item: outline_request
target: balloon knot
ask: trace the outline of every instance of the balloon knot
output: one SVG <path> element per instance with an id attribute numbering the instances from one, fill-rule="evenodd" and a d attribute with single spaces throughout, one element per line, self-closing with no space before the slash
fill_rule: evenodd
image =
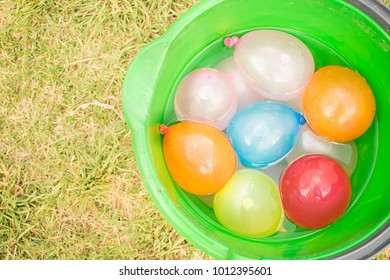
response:
<path id="1" fill-rule="evenodd" d="M 307 122 L 303 114 L 301 113 L 299 113 L 300 117 L 299 118 L 299 122 L 300 126 L 302 126 L 306 124 Z"/>
<path id="2" fill-rule="evenodd" d="M 169 127 L 164 124 L 160 124 L 159 128 L 161 136 L 162 135 L 163 135 L 167 132 L 168 128 Z"/>
<path id="3" fill-rule="evenodd" d="M 234 37 L 228 37 L 224 39 L 224 45 L 229 48 L 235 46 L 239 39 L 237 36 L 232 36 Z"/>

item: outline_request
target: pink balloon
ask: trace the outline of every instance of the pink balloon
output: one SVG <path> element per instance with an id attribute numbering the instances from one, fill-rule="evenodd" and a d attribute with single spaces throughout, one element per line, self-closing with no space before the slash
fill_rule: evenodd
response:
<path id="1" fill-rule="evenodd" d="M 237 65 L 234 59 L 234 56 L 230 56 L 221 61 L 215 68 L 226 74 L 231 81 L 234 89 L 238 97 L 238 110 L 244 107 L 253 103 L 266 100 L 265 98 L 253 90 L 248 84 L 245 78 L 242 74 Z"/>
<path id="2" fill-rule="evenodd" d="M 231 83 L 227 76 L 219 70 L 208 68 L 200 68 L 189 73 L 180 83 L 176 92 L 175 101 L 175 109 L 176 115 L 180 121 L 196 121 L 211 125 L 221 130 L 224 130 L 235 113 L 237 109 L 237 95 L 234 91 Z"/>

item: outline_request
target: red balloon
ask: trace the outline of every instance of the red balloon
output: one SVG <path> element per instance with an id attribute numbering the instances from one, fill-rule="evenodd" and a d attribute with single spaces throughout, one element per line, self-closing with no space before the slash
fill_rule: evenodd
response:
<path id="1" fill-rule="evenodd" d="M 340 218 L 346 210 L 350 202 L 352 192 L 349 178 L 347 174 L 337 161 L 322 155 L 307 155 L 299 158 L 291 163 L 283 173 L 280 182 L 280 190 L 282 201 L 286 216 L 294 223 L 299 226 L 304 228 L 313 229 L 321 228 L 331 224 Z"/>

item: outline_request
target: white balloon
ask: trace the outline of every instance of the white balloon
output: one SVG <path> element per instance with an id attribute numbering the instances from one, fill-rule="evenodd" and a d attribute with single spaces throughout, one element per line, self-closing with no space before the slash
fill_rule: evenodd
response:
<path id="1" fill-rule="evenodd" d="M 220 62 L 214 67 L 218 70 L 226 74 L 231 81 L 238 98 L 238 106 L 237 111 L 244 107 L 253 103 L 266 100 L 265 98 L 253 90 L 248 84 L 238 67 L 234 59 L 234 55 L 226 58 Z"/>
<path id="2" fill-rule="evenodd" d="M 358 153 L 356 145 L 354 142 L 343 143 L 339 143 L 331 142 L 322 138 L 316 134 L 306 125 L 302 127 L 296 144 L 290 153 L 286 157 L 288 163 L 289 163 L 303 155 L 310 154 L 321 154 L 332 158 L 340 163 L 348 174 L 352 175 L 357 163 Z"/>
<path id="3" fill-rule="evenodd" d="M 268 99 L 277 100 L 289 100 L 297 97 L 302 94 L 308 83 L 314 73 L 314 60 L 312 54 L 305 44 L 294 36 L 282 31 L 272 30 L 256 30 L 248 33 L 241 37 L 235 44 L 234 56 L 239 68 L 242 72 L 250 85 L 254 90 Z"/>
<path id="4" fill-rule="evenodd" d="M 225 129 L 235 113 L 237 109 L 237 95 L 234 91 L 231 83 L 225 74 L 218 70 L 209 68 L 200 68 L 189 73 L 181 82 L 178 87 L 175 98 L 175 110 L 177 118 L 181 121 L 190 120 L 205 123 L 216 127 L 221 130 Z"/>
<path id="5" fill-rule="evenodd" d="M 288 165 L 288 163 L 285 159 L 274 165 L 268 166 L 265 168 L 255 168 L 258 170 L 268 175 L 274 180 L 277 185 L 279 185 L 281 175 L 287 167 Z M 237 166 L 237 170 L 243 169 L 248 167 L 243 166 L 241 163 L 238 163 Z"/>
<path id="6" fill-rule="evenodd" d="M 287 167 L 288 166 L 287 161 L 284 160 L 275 165 L 269 166 L 267 168 L 261 169 L 259 170 L 269 175 L 277 184 L 279 187 L 280 179 L 280 178 L 282 174 Z"/>
<path id="7" fill-rule="evenodd" d="M 303 97 L 299 96 L 295 98 L 290 100 L 282 101 L 284 103 L 290 107 L 297 112 L 303 112 L 302 103 L 302 98 Z"/>

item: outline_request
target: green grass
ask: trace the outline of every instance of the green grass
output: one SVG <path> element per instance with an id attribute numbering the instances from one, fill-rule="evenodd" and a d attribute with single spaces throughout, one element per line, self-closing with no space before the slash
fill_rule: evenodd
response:
<path id="1" fill-rule="evenodd" d="M 140 179 L 131 145 L 131 135 L 124 121 L 121 106 L 121 89 L 126 70 L 134 57 L 147 43 L 164 33 L 166 29 L 177 17 L 194 4 L 198 0 L 164 0 L 160 1 L 122 0 L 101 1 L 85 0 L 34 0 L 0 1 L 0 259 L 210 259 L 206 255 L 192 246 L 165 221 L 152 202 Z M 389 249 L 377 258 L 389 259 Z"/>

